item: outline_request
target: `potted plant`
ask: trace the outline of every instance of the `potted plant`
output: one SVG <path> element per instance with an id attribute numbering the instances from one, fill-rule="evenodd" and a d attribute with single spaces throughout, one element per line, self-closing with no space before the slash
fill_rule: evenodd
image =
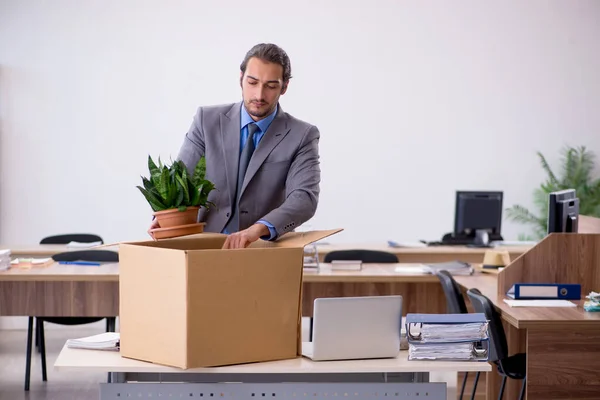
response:
<path id="1" fill-rule="evenodd" d="M 208 207 L 215 204 L 208 201 L 208 195 L 216 187 L 213 183 L 205 178 L 206 166 L 205 157 L 201 158 L 195 167 L 193 175 L 190 175 L 183 161 L 179 160 L 169 165 L 163 164 L 159 157 L 157 166 L 152 157 L 148 156 L 149 179 L 142 176 L 143 186 L 136 186 L 144 196 L 153 210 L 153 215 L 157 218 L 161 229 L 185 226 L 197 223 L 197 217 L 200 207 Z M 198 224 L 201 228 L 205 224 Z"/>
<path id="2" fill-rule="evenodd" d="M 552 169 L 542 153 L 537 152 L 542 167 L 546 173 L 547 179 L 534 190 L 534 203 L 538 209 L 538 213 L 533 213 L 523 206 L 517 204 L 506 210 L 509 219 L 519 223 L 532 225 L 534 232 L 534 237 L 521 235 L 519 239 L 541 239 L 546 235 L 547 229 L 548 199 L 551 192 L 567 189 L 575 189 L 580 202 L 580 214 L 589 216 L 600 217 L 600 178 L 594 176 L 595 166 L 595 154 L 589 151 L 585 146 L 575 147 L 565 147 L 562 152 L 561 174 L 556 174 Z"/>

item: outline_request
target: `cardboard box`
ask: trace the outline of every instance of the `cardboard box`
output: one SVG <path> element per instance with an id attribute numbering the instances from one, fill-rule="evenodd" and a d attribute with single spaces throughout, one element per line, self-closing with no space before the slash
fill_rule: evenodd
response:
<path id="1" fill-rule="evenodd" d="M 274 242 L 259 240 L 246 249 L 225 250 L 221 249 L 227 235 L 206 233 L 165 240 L 125 243 L 119 244 L 120 284 L 120 314 L 121 356 L 185 369 L 294 358 L 301 355 L 301 302 L 304 246 L 340 231 L 339 229 L 326 231 L 290 232 Z"/>

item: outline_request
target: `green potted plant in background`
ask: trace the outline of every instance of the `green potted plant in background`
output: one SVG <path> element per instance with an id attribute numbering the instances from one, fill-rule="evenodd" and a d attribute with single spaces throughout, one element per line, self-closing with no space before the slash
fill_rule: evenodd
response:
<path id="1" fill-rule="evenodd" d="M 589 216 L 600 217 L 600 178 L 594 177 L 595 163 L 595 154 L 587 150 L 584 145 L 576 148 L 567 146 L 562 151 L 563 155 L 560 176 L 554 172 L 541 152 L 537 152 L 541 165 L 547 175 L 546 180 L 533 192 L 534 203 L 538 211 L 537 215 L 521 205 L 514 205 L 506 210 L 508 218 L 516 222 L 533 226 L 534 238 L 521 236 L 521 240 L 535 239 L 535 240 L 543 238 L 547 232 L 548 197 L 551 192 L 567 189 L 575 189 L 580 202 L 580 214 Z"/>
<path id="2" fill-rule="evenodd" d="M 202 207 L 209 207 L 214 204 L 208 201 L 208 196 L 215 186 L 212 182 L 206 179 L 206 164 L 204 156 L 199 160 L 191 176 L 182 160 L 178 160 L 168 165 L 162 163 L 159 157 L 157 166 L 150 155 L 148 157 L 149 177 L 142 177 L 143 186 L 137 186 L 153 210 L 153 214 L 157 219 L 160 227 L 154 230 L 159 231 L 169 230 L 169 234 L 163 234 L 162 237 L 173 237 L 185 234 L 202 232 L 204 224 L 197 222 L 198 211 Z"/>

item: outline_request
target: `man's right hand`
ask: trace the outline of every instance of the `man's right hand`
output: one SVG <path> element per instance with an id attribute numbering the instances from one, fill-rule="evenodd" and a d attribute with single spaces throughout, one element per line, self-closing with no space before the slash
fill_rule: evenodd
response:
<path id="1" fill-rule="evenodd" d="M 152 229 L 159 228 L 160 226 L 158 222 L 158 219 L 155 218 L 152 222 L 150 227 L 148 231 L 148 234 L 155 240 L 156 240 L 154 236 L 151 231 Z"/>

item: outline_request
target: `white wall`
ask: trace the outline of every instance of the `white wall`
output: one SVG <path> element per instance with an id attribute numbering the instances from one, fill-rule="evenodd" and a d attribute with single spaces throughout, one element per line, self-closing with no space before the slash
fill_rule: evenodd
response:
<path id="1" fill-rule="evenodd" d="M 321 129 L 322 193 L 318 213 L 310 223 L 313 228 L 345 227 L 346 231 L 332 238 L 332 242 L 438 239 L 453 226 L 454 190 L 503 189 L 507 206 L 517 202 L 531 206 L 531 190 L 544 178 L 534 152 L 541 150 L 555 162 L 562 144 L 585 145 L 600 153 L 600 3 L 596 1 L 394 1 L 218 1 L 47 1 L 0 0 L 0 243 L 37 243 L 44 235 L 74 231 L 95 231 L 109 241 L 145 238 L 151 211 L 135 187 L 146 172 L 146 155 L 175 157 L 198 105 L 239 101 L 239 64 L 248 48 L 260 41 L 278 42 L 291 56 L 294 79 L 281 104 L 287 112 L 316 124 Z M 505 237 L 514 238 L 526 229 L 506 222 Z"/>

